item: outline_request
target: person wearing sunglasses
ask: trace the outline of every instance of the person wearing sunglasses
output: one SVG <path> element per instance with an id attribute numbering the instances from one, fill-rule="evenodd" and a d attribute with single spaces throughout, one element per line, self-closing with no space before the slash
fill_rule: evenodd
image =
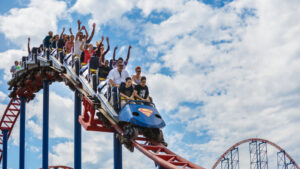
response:
<path id="1" fill-rule="evenodd" d="M 134 75 L 132 75 L 132 82 L 134 86 L 139 85 L 141 81 L 141 67 L 140 66 L 136 66 L 135 70 L 136 74 Z"/>
<path id="2" fill-rule="evenodd" d="M 124 63 L 121 61 L 120 60 L 117 64 L 117 68 L 112 69 L 109 73 L 107 79 L 109 79 L 109 82 L 112 87 L 116 86 L 119 87 L 122 82 L 125 82 L 127 77 L 129 77 L 129 74 L 127 70 L 125 69 L 124 68 Z"/>

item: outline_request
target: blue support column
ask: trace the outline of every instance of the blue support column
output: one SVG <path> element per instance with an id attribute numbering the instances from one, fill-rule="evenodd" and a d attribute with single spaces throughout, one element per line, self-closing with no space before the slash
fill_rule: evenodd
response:
<path id="1" fill-rule="evenodd" d="M 44 80 L 43 83 L 43 138 L 42 161 L 42 168 L 44 169 L 48 169 L 48 161 L 49 143 L 49 82 L 46 80 Z"/>
<path id="2" fill-rule="evenodd" d="M 79 91 L 77 90 L 75 90 L 74 101 L 75 102 L 74 105 L 74 169 L 81 169 L 81 132 L 81 126 L 78 120 L 81 113 L 81 100 L 79 96 Z M 76 74 L 79 75 L 80 62 L 78 60 L 75 62 L 75 66 Z"/>
<path id="3" fill-rule="evenodd" d="M 25 116 L 26 118 L 25 114 L 26 106 L 25 108 L 26 104 L 26 99 L 23 95 L 20 99 L 21 99 L 20 114 L 20 138 L 19 161 L 19 169 L 25 169 Z"/>
<path id="4" fill-rule="evenodd" d="M 114 144 L 114 169 L 122 169 L 122 146 L 120 142 L 119 141 L 116 136 L 116 132 L 115 131 L 113 137 L 114 141 L 113 140 Z"/>
<path id="5" fill-rule="evenodd" d="M 2 169 L 7 169 L 7 149 L 8 133 L 8 129 L 4 129 L 2 130 L 3 136 L 3 149 L 2 156 L 3 154 L 2 165 Z"/>

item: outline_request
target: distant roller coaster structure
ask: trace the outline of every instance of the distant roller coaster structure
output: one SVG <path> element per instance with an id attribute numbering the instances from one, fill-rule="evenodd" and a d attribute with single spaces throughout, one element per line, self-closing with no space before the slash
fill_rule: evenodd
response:
<path id="1" fill-rule="evenodd" d="M 122 169 L 122 147 L 120 140 L 125 134 L 124 129 L 118 122 L 113 115 L 117 114 L 103 94 L 97 93 L 97 89 L 94 84 L 94 80 L 86 79 L 85 73 L 79 73 L 79 61 L 72 58 L 72 54 L 66 55 L 61 51 L 45 51 L 41 56 L 34 52 L 30 57 L 23 57 L 22 62 L 23 68 L 15 74 L 12 80 L 8 82 L 11 92 L 9 95 L 11 99 L 7 106 L 1 119 L 0 126 L 2 133 L 0 136 L 0 143 L 3 147 L 0 151 L 0 161 L 2 161 L 2 168 L 7 169 L 7 142 L 19 117 L 20 121 L 19 169 L 25 169 L 25 125 L 26 103 L 32 100 L 37 92 L 43 89 L 43 147 L 42 151 L 43 169 L 51 168 L 72 169 L 71 167 L 63 166 L 49 166 L 48 162 L 49 144 L 49 85 L 53 82 L 64 82 L 74 93 L 74 169 L 81 169 L 81 127 L 88 131 L 105 132 L 114 133 L 114 169 Z M 300 169 L 297 164 L 286 151 L 274 143 L 260 138 L 251 138 L 239 142 L 231 147 L 217 160 L 212 169 L 216 169 L 218 165 L 221 165 L 221 169 L 239 169 L 239 151 L 238 146 L 249 142 L 250 162 L 250 169 L 268 169 L 267 144 L 271 145 L 279 150 L 277 154 L 277 163 L 278 169 Z M 139 133 L 136 137 L 129 140 L 131 145 L 153 161 L 158 165 L 160 169 L 205 169 L 193 163 L 174 153 L 161 143 L 156 142 Z M 97 117 L 97 112 L 103 116 Z M 81 113 L 81 105 L 84 109 Z"/>
<path id="2" fill-rule="evenodd" d="M 250 169 L 268 169 L 268 163 L 267 144 L 268 144 L 274 147 L 279 151 L 277 154 L 277 168 L 280 169 L 300 169 L 296 162 L 295 161 L 286 151 L 276 144 L 272 142 L 265 139 L 257 138 L 249 138 L 251 139 L 246 139 L 239 142 L 233 145 L 220 156 L 213 166 L 212 169 L 216 169 L 219 164 L 221 169 L 238 169 L 240 168 L 239 163 L 239 151 L 238 146 L 242 144 L 249 143 L 250 161 Z"/>

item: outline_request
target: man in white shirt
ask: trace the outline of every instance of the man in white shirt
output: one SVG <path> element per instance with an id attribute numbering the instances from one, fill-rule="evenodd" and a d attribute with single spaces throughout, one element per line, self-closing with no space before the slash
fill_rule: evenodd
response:
<path id="1" fill-rule="evenodd" d="M 128 74 L 127 70 L 123 69 L 124 65 L 124 63 L 122 62 L 118 62 L 117 64 L 117 68 L 112 69 L 109 73 L 107 79 L 108 77 L 110 85 L 114 87 L 115 86 L 119 87 L 122 82 L 125 82 L 127 77 L 129 77 L 129 72 Z"/>

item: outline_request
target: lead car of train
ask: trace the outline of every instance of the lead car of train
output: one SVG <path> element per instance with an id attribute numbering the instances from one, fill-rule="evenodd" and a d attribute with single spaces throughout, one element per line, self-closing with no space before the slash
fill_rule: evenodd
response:
<path id="1" fill-rule="evenodd" d="M 161 143 L 167 145 L 164 140 L 161 128 L 165 127 L 165 122 L 156 108 L 153 102 L 130 100 L 121 108 L 121 100 L 118 88 L 111 88 L 108 82 L 104 81 L 99 84 L 97 74 L 90 74 L 88 66 L 80 68 L 80 61 L 75 59 L 71 54 L 66 55 L 66 57 L 62 51 L 47 51 L 39 53 L 39 49 L 33 48 L 31 55 L 22 58 L 22 68 L 14 74 L 12 80 L 8 82 L 9 86 L 13 90 L 10 95 L 11 97 L 15 97 L 19 94 L 30 90 L 34 93 L 40 90 L 42 87 L 41 79 L 48 77 L 52 77 L 52 81 L 63 81 L 73 90 L 79 86 L 81 94 L 87 96 L 93 100 L 97 106 L 95 110 L 105 110 L 97 112 L 98 119 L 103 121 L 109 125 L 109 121 L 113 121 L 123 128 L 125 134 L 117 136 L 131 152 L 133 149 L 130 140 L 136 138 L 138 134 L 142 134 L 147 138 L 157 143 Z M 29 96 L 28 101 L 34 98 L 34 95 Z"/>

